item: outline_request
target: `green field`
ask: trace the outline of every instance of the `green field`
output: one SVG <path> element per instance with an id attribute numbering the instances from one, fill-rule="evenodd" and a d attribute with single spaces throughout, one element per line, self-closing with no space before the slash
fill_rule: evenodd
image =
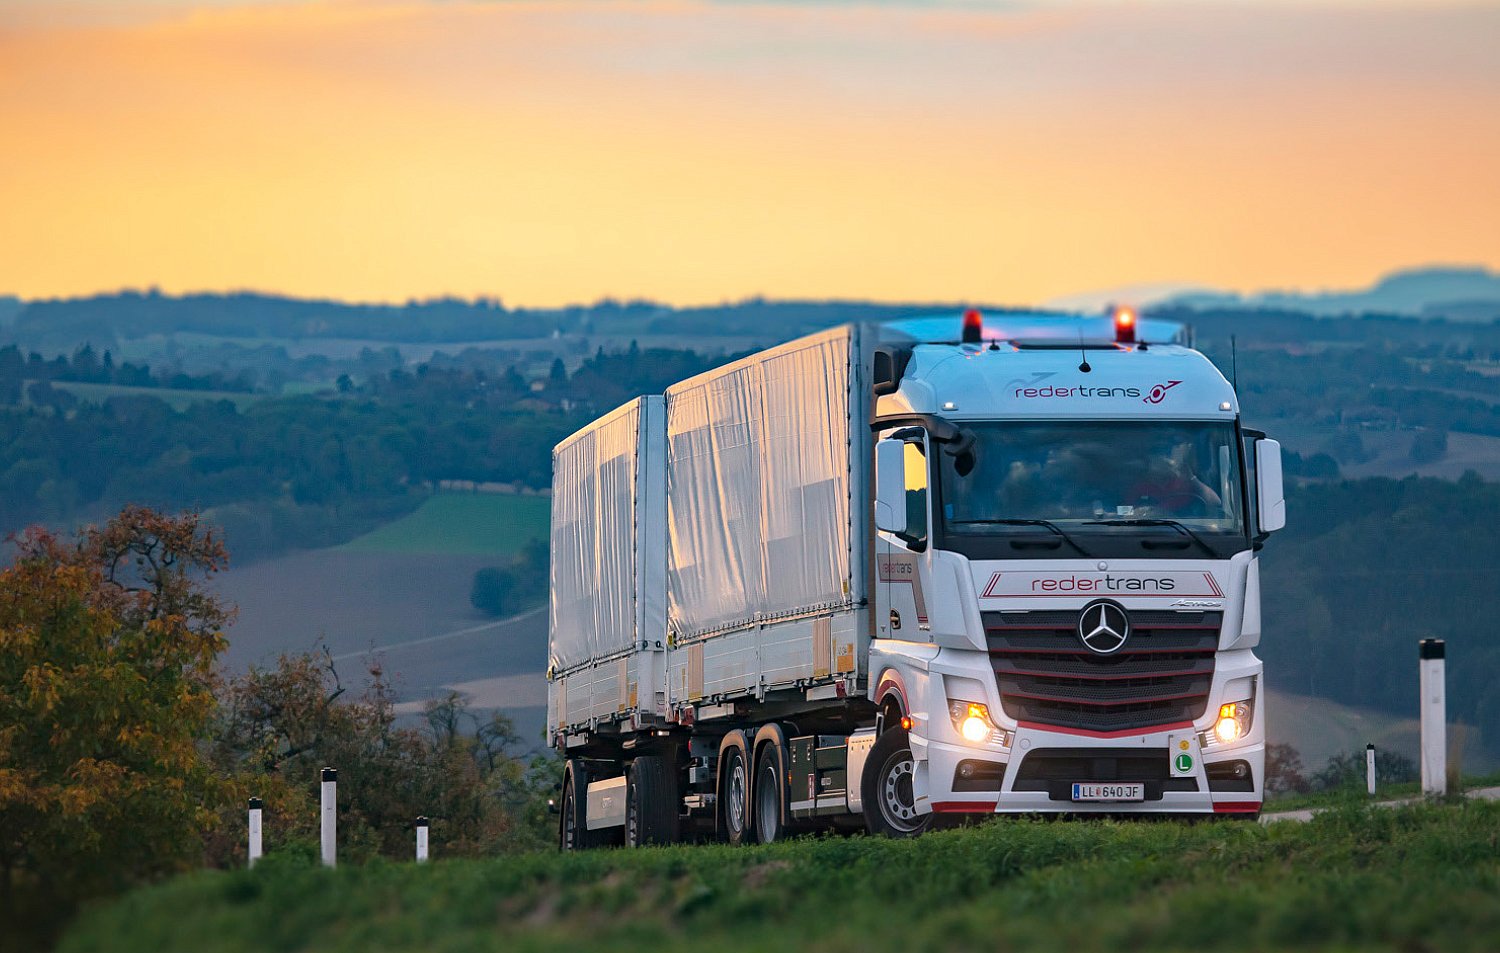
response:
<path id="1" fill-rule="evenodd" d="M 343 551 L 393 553 L 437 553 L 457 555 L 514 555 L 530 539 L 547 537 L 550 515 L 550 498 L 545 496 L 487 493 L 448 492 L 433 496 L 412 513 L 339 547 Z"/>
<path id="2" fill-rule="evenodd" d="M 1396 809 L 1344 808 L 1298 824 L 1002 820 L 900 843 L 863 837 L 831 837 L 742 849 L 714 846 L 613 850 L 563 856 L 549 853 L 417 865 L 381 863 L 329 872 L 316 868 L 310 853 L 268 857 L 256 871 L 199 873 L 137 892 L 85 914 L 61 943 L 67 953 L 98 951 L 458 951 L 629 950 L 652 951 L 891 951 L 1372 950 L 1492 951 L 1500 948 L 1500 803 L 1468 803 Z"/>

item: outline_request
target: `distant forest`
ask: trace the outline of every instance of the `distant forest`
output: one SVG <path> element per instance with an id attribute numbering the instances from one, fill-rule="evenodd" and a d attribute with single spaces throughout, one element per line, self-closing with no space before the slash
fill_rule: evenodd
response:
<path id="1" fill-rule="evenodd" d="M 228 400 L 201 400 L 178 411 L 149 393 L 133 392 L 83 402 L 62 390 L 48 390 L 48 400 L 15 405 L 22 391 L 0 379 L 0 533 L 38 522 L 66 526 L 82 520 L 99 520 L 128 502 L 165 509 L 200 508 L 225 529 L 237 558 L 256 557 L 284 549 L 340 543 L 417 505 L 439 480 L 464 480 L 544 487 L 551 481 L 551 446 L 598 414 L 639 393 L 654 392 L 725 360 L 682 351 L 632 349 L 589 358 L 570 375 L 557 360 L 549 377 L 529 382 L 516 372 L 420 366 L 413 370 L 395 369 L 356 386 L 352 382 L 324 396 L 292 396 L 256 401 L 241 410 Z"/>
<path id="2" fill-rule="evenodd" d="M 549 309 L 509 309 L 494 298 L 413 300 L 402 304 L 358 304 L 247 293 L 171 296 L 153 292 L 122 291 L 111 295 L 28 301 L 10 319 L 9 337 L 21 343 L 92 342 L 97 346 L 115 340 L 184 333 L 243 339 L 344 339 L 383 342 L 477 342 L 548 337 L 555 333 L 589 333 L 604 327 L 642 334 L 781 335 L 789 338 L 806 331 L 852 320 L 883 321 L 922 311 L 962 309 L 962 304 L 882 304 L 858 302 L 806 302 L 754 299 L 718 306 L 679 309 L 645 300 L 619 302 L 608 299 L 588 305 Z"/>

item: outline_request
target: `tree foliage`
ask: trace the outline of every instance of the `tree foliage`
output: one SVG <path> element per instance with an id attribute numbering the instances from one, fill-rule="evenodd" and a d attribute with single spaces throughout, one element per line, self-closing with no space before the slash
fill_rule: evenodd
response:
<path id="1" fill-rule="evenodd" d="M 1272 796 L 1295 793 L 1304 793 L 1311 789 L 1305 774 L 1300 753 L 1292 745 L 1284 743 L 1267 743 L 1265 751 L 1265 793 Z"/>
<path id="2" fill-rule="evenodd" d="M 1367 758 L 1365 750 L 1357 750 L 1333 756 L 1321 770 L 1310 779 L 1311 788 L 1322 791 L 1330 791 L 1351 788 L 1364 789 L 1367 782 Z M 1385 749 L 1377 749 L 1375 760 L 1376 777 L 1379 784 L 1389 784 L 1416 781 L 1419 776 L 1419 770 L 1415 762 L 1407 756 Z"/>
<path id="3" fill-rule="evenodd" d="M 403 859 L 412 856 L 412 823 L 419 814 L 430 817 L 432 842 L 445 856 L 482 855 L 517 846 L 533 846 L 543 838 L 534 804 L 545 797 L 542 773 L 510 753 L 520 743 L 509 720 L 497 712 L 481 721 L 456 693 L 426 704 L 422 726 L 400 723 L 391 683 L 377 664 L 371 668 L 368 686 L 356 697 L 348 694 L 327 651 L 284 656 L 270 668 L 254 668 L 226 685 L 211 748 L 211 759 L 242 795 L 264 799 L 268 850 L 317 839 L 320 768 L 330 765 L 338 769 L 340 857 L 357 862 L 378 855 Z M 210 861 L 222 865 L 243 863 L 243 844 L 238 836 L 210 841 Z M 226 821 L 237 820 L 243 802 L 235 802 Z M 225 823 L 224 829 L 240 830 L 238 823 Z"/>
<path id="4" fill-rule="evenodd" d="M 499 567 L 486 567 L 476 571 L 472 582 L 470 600 L 475 608 L 492 616 L 500 616 L 519 612 L 545 603 L 548 594 L 549 549 L 546 541 L 534 539 L 527 542 L 520 553 L 507 565 Z"/>
<path id="5" fill-rule="evenodd" d="M 168 517 L 140 508 L 127 508 L 118 517 L 70 542 L 38 529 L 16 539 L 19 555 L 0 575 L 0 918 L 44 929 L 82 899 L 187 866 L 201 854 L 199 834 L 211 821 L 210 808 L 222 788 L 197 751 L 215 710 L 213 669 L 232 612 L 200 584 L 203 577 L 224 567 L 226 551 L 196 516 Z"/>

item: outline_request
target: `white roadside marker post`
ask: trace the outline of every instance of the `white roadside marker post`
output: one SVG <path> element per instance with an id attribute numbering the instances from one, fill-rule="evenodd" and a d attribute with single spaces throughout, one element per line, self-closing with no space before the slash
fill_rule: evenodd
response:
<path id="1" fill-rule="evenodd" d="M 323 866 L 330 868 L 336 867 L 336 803 L 337 770 L 326 767 L 321 771 L 321 857 Z"/>
<path id="2" fill-rule="evenodd" d="M 1366 749 L 1366 771 L 1367 791 L 1368 795 L 1374 796 L 1376 788 L 1375 747 L 1373 744 L 1367 744 Z"/>
<path id="3" fill-rule="evenodd" d="M 1440 639 L 1423 639 L 1419 645 L 1419 672 L 1421 724 L 1421 782 L 1424 795 L 1446 795 L 1447 780 L 1446 761 L 1445 662 L 1445 642 Z"/>
<path id="4" fill-rule="evenodd" d="M 257 861 L 262 855 L 262 815 L 263 803 L 261 798 L 257 797 L 248 798 L 248 867 L 253 869 Z"/>
<path id="5" fill-rule="evenodd" d="M 416 863 L 424 863 L 428 861 L 429 853 L 429 819 L 425 816 L 419 816 L 416 820 Z"/>

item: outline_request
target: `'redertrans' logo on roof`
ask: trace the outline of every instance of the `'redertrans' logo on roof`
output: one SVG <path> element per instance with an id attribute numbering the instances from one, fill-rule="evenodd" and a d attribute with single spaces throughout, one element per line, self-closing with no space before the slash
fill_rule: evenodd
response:
<path id="1" fill-rule="evenodd" d="M 1159 404 L 1166 399 L 1170 390 L 1181 384 L 1182 380 L 1170 380 L 1155 384 L 1145 390 L 1136 386 L 1093 387 L 1084 385 L 1057 386 L 1043 383 L 1056 372 L 1038 372 L 1030 380 L 1014 379 L 1006 385 L 1017 399 L 1062 399 L 1135 398 L 1151 404 Z"/>

